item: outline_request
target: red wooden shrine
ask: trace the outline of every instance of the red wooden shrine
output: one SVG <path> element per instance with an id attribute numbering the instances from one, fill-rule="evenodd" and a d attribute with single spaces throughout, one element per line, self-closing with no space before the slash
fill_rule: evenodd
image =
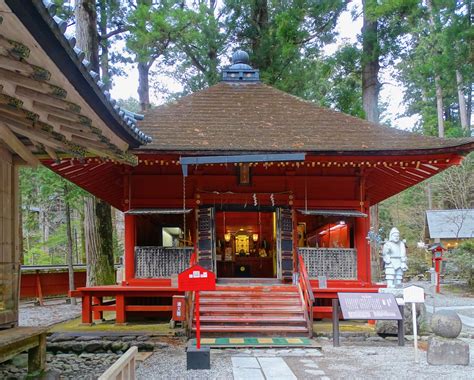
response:
<path id="1" fill-rule="evenodd" d="M 314 316 L 330 312 L 330 303 L 323 299 L 335 298 L 338 291 L 377 291 L 379 286 L 372 282 L 369 239 L 369 207 L 402 191 L 462 161 L 462 157 L 474 148 L 473 139 L 441 139 L 422 136 L 381 126 L 327 109 L 323 109 L 262 84 L 258 80 L 258 72 L 245 65 L 245 70 L 232 66 L 224 72 L 224 81 L 210 88 L 149 111 L 139 126 L 144 132 L 153 137 L 153 142 L 132 151 L 139 157 L 138 166 L 131 167 L 107 159 L 89 158 L 84 161 L 64 158 L 61 162 L 43 161 L 54 171 L 125 212 L 124 279 L 118 286 L 81 288 L 75 293 L 84 297 L 83 321 L 88 324 L 104 310 L 116 310 L 118 323 L 124 323 L 130 311 L 161 312 L 171 310 L 171 295 L 181 294 L 175 282 L 176 275 L 189 267 L 194 257 L 200 266 L 215 273 L 218 284 L 236 281 L 272 286 L 276 283 L 298 284 L 302 262 L 306 266 L 304 273 L 315 299 Z M 103 304 L 102 297 L 116 295 L 116 304 Z M 137 302 L 137 297 L 146 297 L 150 302 Z"/>

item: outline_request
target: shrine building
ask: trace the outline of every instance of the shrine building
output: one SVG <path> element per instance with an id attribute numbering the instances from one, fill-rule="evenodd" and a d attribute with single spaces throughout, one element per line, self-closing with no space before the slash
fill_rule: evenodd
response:
<path id="1" fill-rule="evenodd" d="M 278 284 L 299 285 L 303 267 L 315 301 L 312 315 L 323 316 L 329 312 L 327 299 L 334 297 L 338 291 L 377 291 L 378 287 L 372 283 L 369 240 L 369 207 L 382 201 L 462 161 L 462 156 L 474 148 L 472 139 L 439 139 L 386 127 L 322 107 L 277 90 L 260 82 L 258 71 L 249 66 L 248 55 L 239 51 L 233 55 L 233 64 L 222 72 L 222 81 L 214 86 L 150 110 L 138 124 L 140 130 L 152 138 L 152 142 L 132 150 L 139 160 L 135 167 L 88 157 L 84 163 L 76 160 L 44 161 L 51 169 L 125 212 L 125 274 L 121 288 L 158 287 L 168 296 L 174 292 L 173 278 L 189 266 L 194 251 L 198 264 L 216 273 L 218 284 L 229 287 L 233 284 L 266 286 L 278 293 Z M 217 330 L 211 317 L 207 326 L 204 317 L 203 332 Z M 214 318 L 225 325 L 225 318 Z M 324 279 L 324 287 L 320 287 L 319 279 Z"/>
<path id="2" fill-rule="evenodd" d="M 201 324 L 203 333 L 237 333 L 312 334 L 312 318 L 327 316 L 331 311 L 330 302 L 340 291 L 375 292 L 380 287 L 372 282 L 370 248 L 368 239 L 370 207 L 462 161 L 462 157 L 474 149 L 473 138 L 453 139 L 430 137 L 387 127 L 325 108 L 283 92 L 261 82 L 258 70 L 251 67 L 247 53 L 237 50 L 229 67 L 223 70 L 220 83 L 149 111 L 143 116 L 116 109 L 129 128 L 104 129 L 109 139 L 123 149 L 125 139 L 129 144 L 125 153 L 114 146 L 105 151 L 100 149 L 103 140 L 91 143 L 87 155 L 80 157 L 68 154 L 40 156 L 42 164 L 125 213 L 124 279 L 117 285 L 80 288 L 74 293 L 83 298 L 83 323 L 91 323 L 102 316 L 103 311 L 116 311 L 116 323 L 124 323 L 136 313 L 170 313 L 171 297 L 177 294 L 176 275 L 196 263 L 214 272 L 217 278 L 217 291 L 202 293 Z M 107 118 L 108 102 L 100 98 L 107 107 L 97 110 L 96 119 L 108 125 L 121 124 L 122 120 Z M 92 93 L 82 92 L 86 100 L 98 95 L 97 83 L 88 79 Z M 56 118 L 66 120 L 71 129 L 82 122 L 78 117 L 71 121 L 64 112 Z M 103 297 L 113 297 L 115 302 L 103 302 Z M 187 320 L 192 329 L 192 316 Z"/>

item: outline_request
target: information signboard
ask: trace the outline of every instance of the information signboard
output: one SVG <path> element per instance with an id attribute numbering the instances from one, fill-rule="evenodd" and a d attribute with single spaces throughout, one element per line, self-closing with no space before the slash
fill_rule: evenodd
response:
<path id="1" fill-rule="evenodd" d="M 338 293 L 339 300 L 344 319 L 379 320 L 401 320 L 402 317 L 395 298 L 393 294 L 389 293 Z"/>

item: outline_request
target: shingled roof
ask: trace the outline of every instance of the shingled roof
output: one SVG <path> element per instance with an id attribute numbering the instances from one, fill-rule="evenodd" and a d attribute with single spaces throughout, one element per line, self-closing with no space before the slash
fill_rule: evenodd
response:
<path id="1" fill-rule="evenodd" d="M 286 151 L 311 152 L 325 154 L 397 154 L 451 152 L 466 153 L 474 149 L 474 138 L 446 139 L 425 136 L 376 124 L 329 109 L 317 106 L 313 103 L 296 97 L 259 82 L 227 82 L 223 81 L 211 87 L 150 110 L 139 124 L 140 129 L 152 138 L 152 143 L 139 149 L 145 151 L 221 151 L 244 152 L 267 151 L 271 152 Z"/>

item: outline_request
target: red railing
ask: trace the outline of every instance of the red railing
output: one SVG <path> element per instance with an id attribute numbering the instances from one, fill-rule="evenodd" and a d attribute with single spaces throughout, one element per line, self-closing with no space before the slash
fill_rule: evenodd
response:
<path id="1" fill-rule="evenodd" d="M 298 283 L 301 295 L 303 300 L 306 313 L 306 317 L 309 333 L 312 337 L 313 329 L 313 312 L 314 296 L 305 265 L 302 256 L 298 254 L 299 274 L 299 278 Z"/>

